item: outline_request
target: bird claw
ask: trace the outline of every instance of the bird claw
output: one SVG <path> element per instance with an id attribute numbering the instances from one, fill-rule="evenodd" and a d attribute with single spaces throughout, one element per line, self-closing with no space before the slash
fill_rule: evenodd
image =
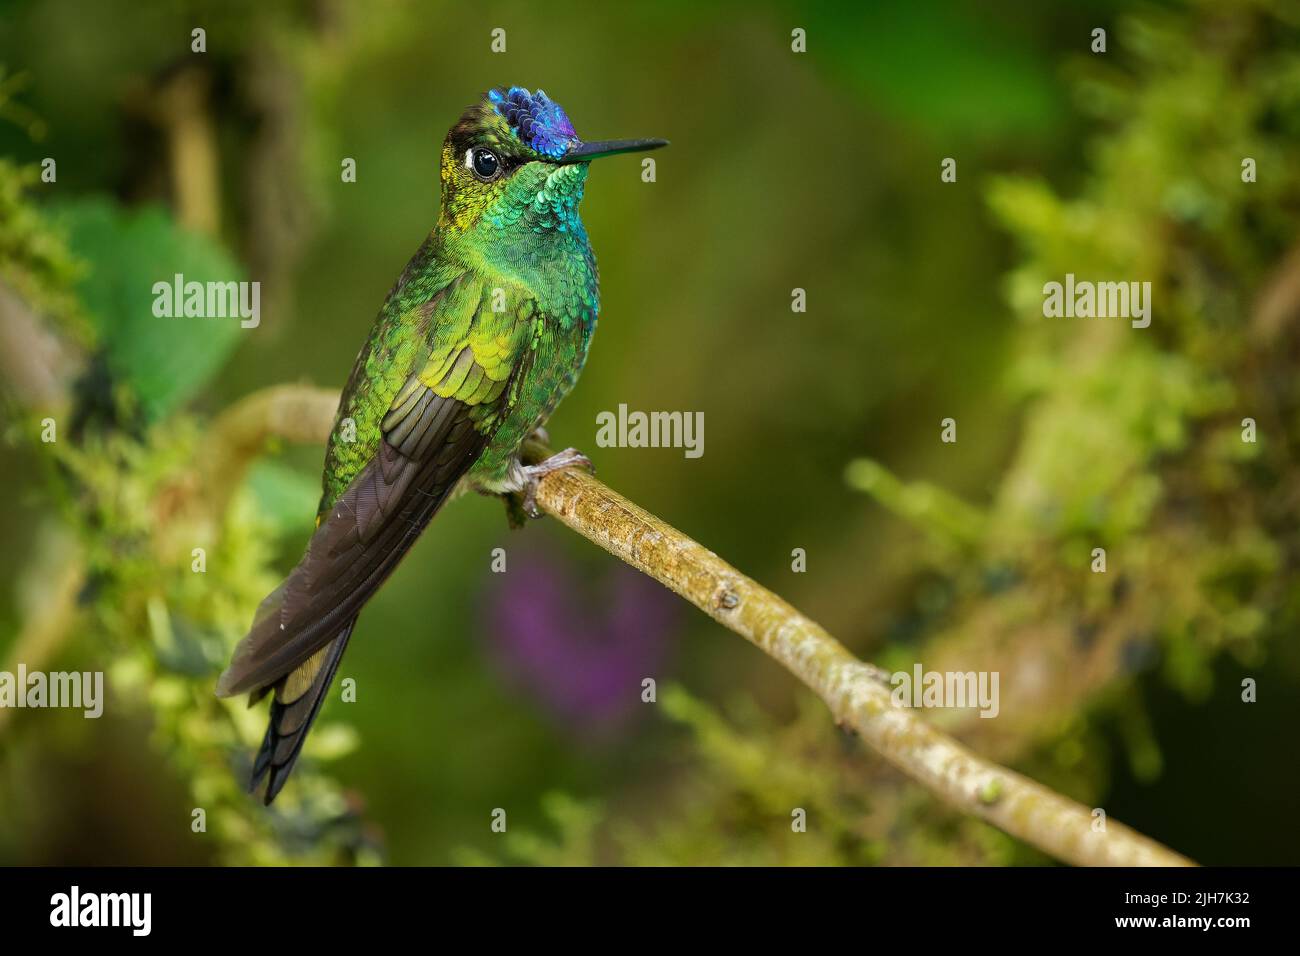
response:
<path id="1" fill-rule="evenodd" d="M 594 465 L 585 455 L 573 448 L 567 448 L 534 465 L 523 466 L 523 473 L 525 477 L 522 505 L 524 512 L 533 518 L 540 518 L 542 513 L 537 504 L 536 495 L 541 479 L 547 475 L 571 467 L 580 467 L 594 474 L 595 470 Z"/>
<path id="2" fill-rule="evenodd" d="M 522 509 L 527 516 L 533 519 L 537 519 L 542 518 L 543 514 L 537 504 L 535 495 L 536 493 L 536 482 L 533 482 L 525 491 L 522 504 Z"/>

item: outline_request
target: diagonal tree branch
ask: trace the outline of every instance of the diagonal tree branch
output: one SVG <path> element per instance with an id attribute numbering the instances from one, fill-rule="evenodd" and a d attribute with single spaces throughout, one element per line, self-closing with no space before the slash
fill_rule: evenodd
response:
<path id="1" fill-rule="evenodd" d="M 1104 831 L 1094 830 L 1093 811 L 1017 773 L 984 759 L 929 725 L 916 711 L 894 706 L 886 672 L 859 660 L 814 621 L 673 527 L 613 491 L 587 473 L 570 469 L 545 476 L 536 497 L 541 509 L 633 567 L 655 579 L 776 660 L 822 698 L 840 724 L 852 728 L 874 750 L 930 791 L 962 812 L 977 816 L 1060 860 L 1079 865 L 1128 866 L 1186 866 L 1193 862 L 1122 824 L 1106 820 Z M 337 399 L 335 391 L 284 385 L 248 396 L 217 422 L 224 448 L 235 455 L 220 466 L 224 477 L 236 477 L 268 437 L 324 441 L 332 428 Z M 530 461 L 546 457 L 550 451 L 534 442 L 524 449 Z"/>
<path id="2" fill-rule="evenodd" d="M 1191 861 L 1124 825 L 1110 820 L 1101 832 L 1094 831 L 1092 811 L 1019 774 L 979 757 L 920 718 L 915 711 L 894 705 L 886 671 L 860 661 L 815 622 L 687 536 L 581 471 L 567 470 L 546 476 L 536 496 L 542 509 L 625 562 L 652 577 L 773 657 L 823 699 L 841 725 L 853 728 L 873 750 L 957 809 L 981 818 L 1061 860 L 1080 865 L 1136 866 L 1191 865 Z M 529 458 L 544 457 L 548 451 L 531 445 Z"/>

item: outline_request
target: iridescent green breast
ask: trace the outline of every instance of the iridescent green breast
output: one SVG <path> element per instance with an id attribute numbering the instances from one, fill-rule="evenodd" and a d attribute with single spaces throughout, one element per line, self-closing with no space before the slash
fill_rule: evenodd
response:
<path id="1" fill-rule="evenodd" d="M 326 457 L 320 513 L 326 512 L 379 451 L 384 417 L 410 386 L 425 386 L 438 396 L 468 405 L 473 426 L 490 439 L 470 471 L 471 479 L 490 485 L 505 476 L 522 440 L 543 423 L 575 383 L 585 360 L 599 311 L 597 269 L 579 220 L 575 227 L 542 242 L 529 254 L 506 248 L 505 242 L 469 244 L 430 239 L 417 253 L 390 294 L 356 362 L 341 401 Z"/>

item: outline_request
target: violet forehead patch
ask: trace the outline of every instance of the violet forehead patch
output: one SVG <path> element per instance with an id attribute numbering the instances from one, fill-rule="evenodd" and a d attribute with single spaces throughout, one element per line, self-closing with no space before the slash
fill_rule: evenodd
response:
<path id="1" fill-rule="evenodd" d="M 553 159 L 559 159 L 569 148 L 581 142 L 562 106 L 547 97 L 541 88 L 535 94 L 522 87 L 511 87 L 507 90 L 493 89 L 487 94 L 498 114 L 502 116 L 521 143 L 538 153 Z"/>

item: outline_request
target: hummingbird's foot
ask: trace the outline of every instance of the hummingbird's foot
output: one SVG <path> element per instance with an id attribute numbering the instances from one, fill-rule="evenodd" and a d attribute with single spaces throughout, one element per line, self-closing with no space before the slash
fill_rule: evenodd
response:
<path id="1" fill-rule="evenodd" d="M 508 527 L 512 530 L 516 530 L 525 526 L 528 520 L 528 515 L 524 510 L 518 494 L 506 494 L 501 497 L 505 504 Z"/>
<path id="2" fill-rule="evenodd" d="M 523 499 L 522 506 L 525 513 L 534 518 L 541 517 L 541 512 L 536 503 L 536 492 L 541 479 L 550 473 L 572 467 L 583 468 L 594 474 L 595 470 L 594 466 L 588 458 L 574 448 L 567 448 L 534 465 L 522 466 L 520 470 L 523 481 Z"/>

